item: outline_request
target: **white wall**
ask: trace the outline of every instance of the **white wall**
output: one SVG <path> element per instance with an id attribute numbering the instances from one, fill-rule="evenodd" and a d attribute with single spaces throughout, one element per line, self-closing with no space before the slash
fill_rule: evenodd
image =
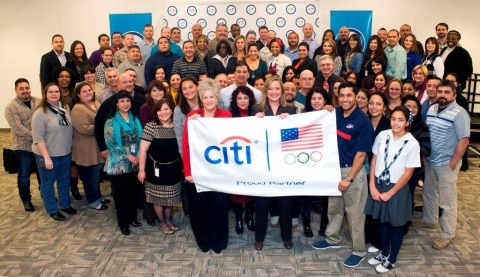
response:
<path id="1" fill-rule="evenodd" d="M 1 71 L 0 82 L 3 88 L 0 92 L 0 110 L 3 114 L 6 103 L 14 97 L 14 81 L 20 77 L 25 77 L 30 81 L 32 89 L 34 95 L 40 96 L 39 67 L 41 56 L 51 50 L 51 38 L 53 34 L 60 33 L 65 37 L 65 50 L 69 49 L 72 41 L 78 39 L 85 44 L 88 54 L 98 48 L 97 37 L 100 33 L 109 33 L 109 13 L 140 13 L 151 12 L 156 33 L 156 38 L 163 23 L 163 4 L 168 5 L 172 3 L 193 3 L 193 1 L 179 0 L 134 0 L 80 0 L 1 0 L 0 5 L 0 17 L 2 21 L 0 32 L 2 43 L 0 50 Z M 319 0 L 320 29 L 315 31 L 320 34 L 330 26 L 330 10 L 373 10 L 373 34 L 381 27 L 388 29 L 398 28 L 405 23 L 409 23 L 412 27 L 413 32 L 422 43 L 430 36 L 435 36 L 435 25 L 440 22 L 447 22 L 451 29 L 457 29 L 462 35 L 461 45 L 469 51 L 474 63 L 474 72 L 480 72 L 480 53 L 475 50 L 479 40 L 476 33 L 476 27 L 480 25 L 478 14 L 480 7 L 480 1 L 474 0 L 453 1 L 449 0 L 401 0 L 395 1 L 387 0 L 345 0 L 341 1 Z M 9 128 L 8 124 L 3 116 L 0 116 L 0 128 Z M 215 1 L 209 0 L 208 3 L 223 2 L 240 2 L 245 3 L 245 1 Z M 251 0 L 251 2 L 265 2 L 258 0 Z M 272 0 L 269 2 L 289 2 Z"/>

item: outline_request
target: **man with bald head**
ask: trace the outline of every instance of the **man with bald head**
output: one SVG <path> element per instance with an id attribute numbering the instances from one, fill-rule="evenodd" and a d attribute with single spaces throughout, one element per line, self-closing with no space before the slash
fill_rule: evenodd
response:
<path id="1" fill-rule="evenodd" d="M 349 46 L 348 39 L 349 41 L 350 33 L 348 27 L 344 26 L 339 29 L 339 39 L 336 41 L 337 51 L 342 60 L 342 67 L 346 66 L 345 65 L 345 61 L 344 60 L 345 54 Z"/>
<path id="2" fill-rule="evenodd" d="M 203 28 L 199 23 L 192 25 L 191 34 L 192 32 L 192 40 L 196 45 L 196 43 L 198 39 L 203 33 Z"/>
<path id="3" fill-rule="evenodd" d="M 333 92 L 333 88 L 335 83 L 342 78 L 337 75 L 333 74 L 334 66 L 334 61 L 330 55 L 322 55 L 319 60 L 320 74 L 316 76 L 314 86 L 322 87 L 327 91 L 329 95 L 330 101 L 332 100 Z"/>
<path id="4" fill-rule="evenodd" d="M 170 47 L 170 52 L 171 52 L 176 55 L 180 58 L 183 58 L 184 55 L 182 50 L 181 48 L 178 44 L 171 40 L 171 31 L 169 27 L 164 27 L 161 29 L 161 33 L 160 37 L 165 37 L 168 39 Z M 151 51 L 150 55 L 152 56 L 158 52 L 159 51 L 158 44 L 157 44 L 151 48 Z"/>
<path id="5" fill-rule="evenodd" d="M 95 119 L 94 132 L 97 143 L 102 156 L 105 158 L 107 153 L 106 148 L 104 133 L 104 125 L 107 118 L 110 112 L 114 107 L 116 105 L 114 97 L 110 97 L 103 101 L 98 110 Z M 134 114 L 138 116 L 141 107 L 146 101 L 144 96 L 140 94 L 134 92 L 134 81 L 130 74 L 126 72 L 119 75 L 118 80 L 118 90 L 113 93 L 116 93 L 121 90 L 125 90 L 129 92 L 132 98 L 131 106 L 131 110 Z M 108 81 L 108 68 L 107 70 L 107 83 Z"/>
<path id="6" fill-rule="evenodd" d="M 230 45 L 233 50 L 233 42 L 228 40 L 227 41 L 228 31 L 228 27 L 223 23 L 221 23 L 216 26 L 216 32 L 215 30 L 216 37 L 209 42 L 207 46 L 208 54 L 208 58 L 210 59 L 217 54 L 216 49 L 217 45 L 220 40 L 226 40 Z"/>
<path id="7" fill-rule="evenodd" d="M 306 101 L 306 96 L 307 94 L 314 85 L 315 78 L 313 73 L 309 70 L 305 70 L 301 72 L 300 77 L 300 90 L 298 90 L 296 94 L 295 101 L 304 106 Z"/>
<path id="8" fill-rule="evenodd" d="M 315 51 L 320 45 L 320 43 L 316 40 L 315 40 L 313 36 L 314 32 L 312 24 L 308 23 L 307 23 L 303 26 L 302 30 L 304 37 L 301 42 L 306 42 L 309 46 L 309 56 L 312 60 Z"/>

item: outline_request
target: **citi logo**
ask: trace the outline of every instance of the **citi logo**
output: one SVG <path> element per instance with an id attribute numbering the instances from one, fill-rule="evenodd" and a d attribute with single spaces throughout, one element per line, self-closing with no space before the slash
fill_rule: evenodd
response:
<path id="1" fill-rule="evenodd" d="M 245 137 L 239 136 L 233 136 L 225 138 L 221 143 L 220 141 L 221 147 L 214 145 L 207 147 L 204 152 L 204 157 L 206 161 L 212 164 L 228 164 L 232 162 L 238 165 L 251 164 L 251 149 L 249 144 L 253 142 Z"/>

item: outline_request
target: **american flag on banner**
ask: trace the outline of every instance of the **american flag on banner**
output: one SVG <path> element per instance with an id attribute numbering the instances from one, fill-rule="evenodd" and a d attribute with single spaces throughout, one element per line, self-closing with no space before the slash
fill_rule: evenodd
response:
<path id="1" fill-rule="evenodd" d="M 295 128 L 281 129 L 281 151 L 292 151 L 301 150 L 323 148 L 323 141 L 322 124 L 311 124 L 303 127 Z"/>

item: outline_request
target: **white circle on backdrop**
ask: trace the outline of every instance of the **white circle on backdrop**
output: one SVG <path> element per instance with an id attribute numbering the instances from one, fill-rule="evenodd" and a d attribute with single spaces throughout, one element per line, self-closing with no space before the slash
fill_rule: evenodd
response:
<path id="1" fill-rule="evenodd" d="M 187 22 L 186 20 L 182 18 L 183 19 L 179 19 L 177 23 L 177 26 L 181 29 L 185 29 L 187 26 Z"/>
<path id="2" fill-rule="evenodd" d="M 237 9 L 236 6 L 232 5 L 228 5 L 230 6 L 227 6 L 226 10 L 227 14 L 232 15 L 236 14 Z"/>
<path id="3" fill-rule="evenodd" d="M 192 31 L 188 32 L 187 36 L 188 40 L 192 40 L 193 38 L 192 32 L 190 32 Z"/>
<path id="4" fill-rule="evenodd" d="M 295 22 L 297 27 L 302 28 L 305 24 L 305 19 L 302 17 L 298 17 Z"/>
<path id="5" fill-rule="evenodd" d="M 310 15 L 314 14 L 316 12 L 316 8 L 315 5 L 311 4 L 310 4 L 306 6 L 306 13 Z"/>
<path id="6" fill-rule="evenodd" d="M 292 32 L 293 32 L 293 30 L 289 30 L 286 32 L 286 36 L 288 39 L 288 35 Z"/>
<path id="7" fill-rule="evenodd" d="M 247 14 L 252 15 L 256 13 L 256 6 L 254 5 L 248 5 L 246 8 L 246 10 Z"/>
<path id="8" fill-rule="evenodd" d="M 285 26 L 286 25 L 286 21 L 285 18 L 281 17 L 279 17 L 278 19 L 277 17 L 276 23 L 277 27 L 280 27 L 281 28 Z"/>
<path id="9" fill-rule="evenodd" d="M 236 24 L 237 24 L 242 28 L 244 28 L 246 26 L 246 22 L 245 18 L 238 18 L 236 22 Z"/>
<path id="10" fill-rule="evenodd" d="M 175 16 L 178 12 L 177 8 L 174 6 L 169 6 L 167 9 L 167 13 L 171 16 Z"/>
<path id="11" fill-rule="evenodd" d="M 123 35 L 128 34 L 132 34 L 134 36 L 134 40 L 135 42 L 139 42 L 143 40 L 144 38 L 143 34 L 137 31 L 127 31 L 126 33 L 125 31 Z"/>
<path id="12" fill-rule="evenodd" d="M 227 25 L 227 21 L 223 18 L 219 18 L 216 23 L 218 27 L 219 24 L 223 24 Z"/>
<path id="13" fill-rule="evenodd" d="M 268 6 L 267 4 L 266 11 L 267 13 L 271 15 L 275 13 L 276 11 L 276 6 L 273 4 L 269 4 Z"/>
<path id="14" fill-rule="evenodd" d="M 207 7 L 207 11 L 206 9 L 208 15 L 212 16 L 216 14 L 217 12 L 217 8 L 215 6 L 211 5 Z"/>
<path id="15" fill-rule="evenodd" d="M 162 20 L 164 21 L 164 26 L 168 26 L 168 21 L 166 19 Z"/>
<path id="16" fill-rule="evenodd" d="M 187 9 L 187 14 L 191 16 L 195 16 L 197 13 L 197 8 L 194 6 L 189 6 Z"/>
<path id="17" fill-rule="evenodd" d="M 315 23 L 316 27 L 319 27 L 319 18 L 316 18 Z"/>
<path id="18" fill-rule="evenodd" d="M 201 28 L 206 28 L 207 24 L 207 21 L 205 19 L 201 18 L 197 20 L 197 24 L 199 24 L 203 27 Z"/>
<path id="19" fill-rule="evenodd" d="M 215 32 L 213 31 L 209 31 L 211 32 L 208 32 L 207 36 L 209 40 L 213 40 L 216 36 Z"/>
<path id="20" fill-rule="evenodd" d="M 265 18 L 260 17 L 260 18 L 257 19 L 256 22 L 257 27 L 265 26 L 266 25 L 266 21 Z"/>
<path id="21" fill-rule="evenodd" d="M 286 13 L 291 15 L 295 13 L 296 11 L 296 6 L 294 4 L 290 4 L 286 6 Z"/>

